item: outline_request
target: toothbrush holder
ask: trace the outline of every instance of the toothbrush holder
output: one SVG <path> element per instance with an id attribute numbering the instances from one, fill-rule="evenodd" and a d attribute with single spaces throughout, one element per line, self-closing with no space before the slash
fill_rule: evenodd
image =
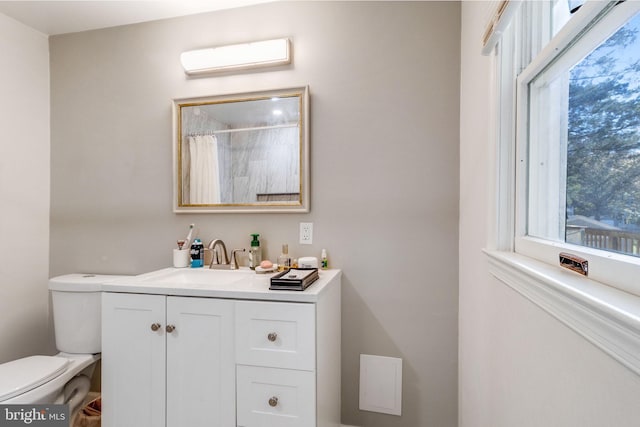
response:
<path id="1" fill-rule="evenodd" d="M 173 266 L 176 268 L 184 268 L 189 267 L 190 263 L 190 251 L 187 249 L 173 249 Z"/>

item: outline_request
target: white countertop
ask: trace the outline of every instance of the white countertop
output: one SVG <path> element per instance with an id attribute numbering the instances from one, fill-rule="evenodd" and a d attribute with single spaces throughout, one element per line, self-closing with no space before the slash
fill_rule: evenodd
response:
<path id="1" fill-rule="evenodd" d="M 110 292 L 183 296 L 224 298 L 300 302 L 314 303 L 318 301 L 322 293 L 332 282 L 340 281 L 341 270 L 319 270 L 319 278 L 306 289 L 302 291 L 269 290 L 270 280 L 277 273 L 263 274 L 257 274 L 246 267 L 239 270 L 210 270 L 206 267 L 197 269 L 183 268 L 167 268 L 135 276 L 125 277 L 104 283 L 101 291 Z"/>

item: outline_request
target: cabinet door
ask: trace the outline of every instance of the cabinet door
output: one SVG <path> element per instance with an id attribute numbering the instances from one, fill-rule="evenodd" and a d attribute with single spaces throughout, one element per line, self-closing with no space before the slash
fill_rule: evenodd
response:
<path id="1" fill-rule="evenodd" d="M 107 293 L 102 294 L 102 396 L 103 402 L 102 427 L 157 427 L 165 425 L 165 296 Z"/>
<path id="2" fill-rule="evenodd" d="M 235 367 L 233 331 L 234 327 L 234 302 L 230 300 L 181 297 L 167 297 L 167 324 L 173 331 L 167 333 L 167 427 L 227 427 L 235 425 Z"/>

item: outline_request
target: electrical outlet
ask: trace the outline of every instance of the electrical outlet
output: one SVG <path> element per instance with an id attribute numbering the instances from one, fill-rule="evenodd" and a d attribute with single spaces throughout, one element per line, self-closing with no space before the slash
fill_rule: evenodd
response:
<path id="1" fill-rule="evenodd" d="M 299 243 L 302 244 L 312 244 L 313 234 L 313 223 L 300 223 L 300 232 Z"/>

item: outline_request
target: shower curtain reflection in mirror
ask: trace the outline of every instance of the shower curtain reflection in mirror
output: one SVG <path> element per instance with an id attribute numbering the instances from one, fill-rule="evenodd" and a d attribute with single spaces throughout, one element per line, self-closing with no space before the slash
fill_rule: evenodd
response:
<path id="1" fill-rule="evenodd" d="M 241 203 L 257 203 L 266 200 L 295 201 L 299 199 L 300 186 L 299 131 L 297 126 L 252 130 L 229 133 L 185 136 L 183 144 L 183 203 L 190 205 L 203 205 Z"/>
<path id="2" fill-rule="evenodd" d="M 220 186 L 218 152 L 218 143 L 215 135 L 196 135 L 187 137 L 188 150 L 185 150 L 185 170 L 189 172 L 185 177 L 185 181 L 189 181 L 187 187 L 190 190 L 184 195 L 189 197 L 186 203 L 195 205 L 204 204 L 212 204 L 220 202 Z"/>

